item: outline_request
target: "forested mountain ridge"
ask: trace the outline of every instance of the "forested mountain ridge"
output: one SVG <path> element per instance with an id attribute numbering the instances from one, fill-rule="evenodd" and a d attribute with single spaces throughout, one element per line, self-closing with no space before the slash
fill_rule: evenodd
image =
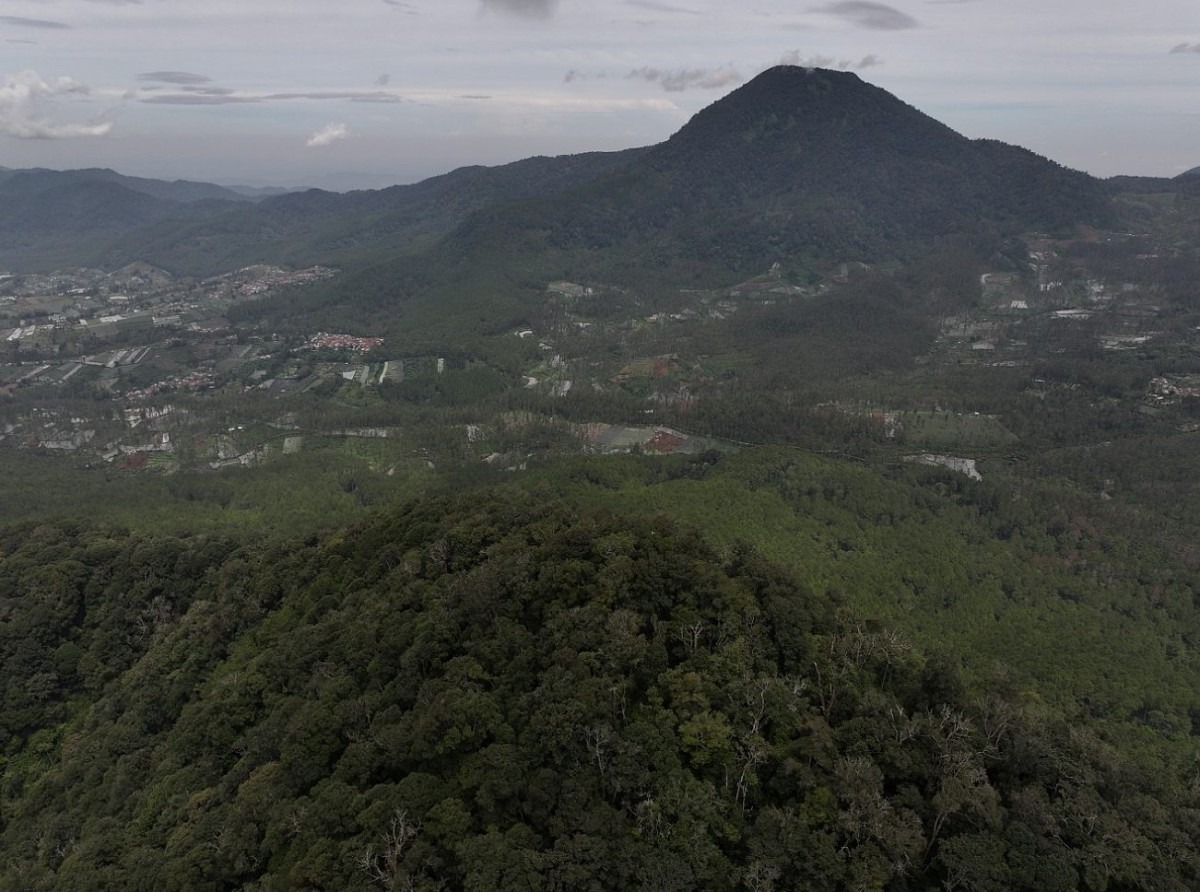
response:
<path id="1" fill-rule="evenodd" d="M 972 698 L 955 669 L 789 578 L 746 547 L 719 554 L 694 534 L 663 519 L 585 511 L 506 490 L 410 503 L 326 538 L 295 545 L 247 545 L 49 526 L 11 530 L 2 544 L 5 677 L 27 679 L 5 693 L 4 888 L 41 889 L 828 889 L 945 887 L 1045 890 L 1192 888 L 1197 880 L 1196 791 L 1169 768 L 1120 759 L 1100 739 L 1007 690 Z"/>
<path id="2" fill-rule="evenodd" d="M 9 247 L 24 247 L 34 242 L 92 233 L 99 227 L 109 231 L 120 230 L 166 216 L 174 209 L 173 203 L 130 190 L 117 184 L 98 180 L 81 182 L 70 180 L 47 183 L 39 182 L 30 189 L 20 176 L 0 184 L 5 210 L 3 217 Z"/>
<path id="3" fill-rule="evenodd" d="M 63 171 L 35 168 L 31 169 L 11 169 L 0 171 L 0 193 L 6 195 L 39 193 L 73 184 L 112 183 L 134 192 L 171 202 L 185 204 L 203 201 L 226 201 L 250 203 L 254 200 L 251 196 L 216 184 L 186 180 L 168 181 L 124 175 L 107 168 L 93 168 Z"/>
<path id="4" fill-rule="evenodd" d="M 490 203 L 469 214 L 426 252 L 372 263 L 366 253 L 357 269 L 304 301 L 322 317 L 412 313 L 420 322 L 404 322 L 408 329 L 441 319 L 450 328 L 479 325 L 489 331 L 520 323 L 543 302 L 544 283 L 558 279 L 607 282 L 628 288 L 665 291 L 733 285 L 778 264 L 779 276 L 792 284 L 821 281 L 844 263 L 889 264 L 914 261 L 945 244 L 962 245 L 980 259 L 1008 250 L 1013 236 L 1030 231 L 1070 232 L 1077 225 L 1107 226 L 1120 218 L 1107 185 L 1085 174 L 1071 171 L 1023 149 L 993 141 L 970 140 L 851 73 L 782 67 L 769 70 L 698 114 L 674 135 L 577 187 L 519 201 Z M 278 316 L 288 318 L 296 308 L 277 306 Z"/>
<path id="5" fill-rule="evenodd" d="M 680 131 L 630 164 L 573 192 L 517 206 L 495 206 L 482 211 L 449 238 L 453 252 L 494 259 L 504 245 L 523 256 L 542 252 L 573 275 L 649 274 L 647 268 L 690 278 L 744 276 L 778 262 L 797 272 L 812 262 L 881 261 L 912 257 L 938 238 L 959 238 L 992 248 L 1001 237 L 1028 230 L 1067 230 L 1078 224 L 1107 225 L 1116 219 L 1108 194 L 1101 182 L 1022 149 L 994 141 L 970 140 L 851 73 L 786 67 L 773 68 L 695 115 Z"/>
<path id="6" fill-rule="evenodd" d="M 518 200 L 483 203 L 425 251 L 380 257 L 364 249 L 344 278 L 304 297 L 304 306 L 275 306 L 281 320 L 314 309 L 320 318 L 414 314 L 420 322 L 403 321 L 407 329 L 443 322 L 448 330 L 480 324 L 488 331 L 519 324 L 543 302 L 545 283 L 556 279 L 608 282 L 627 288 L 665 291 L 733 285 L 778 264 L 780 278 L 792 283 L 820 282 L 844 263 L 891 264 L 914 261 L 947 244 L 962 246 L 980 261 L 1010 249 L 1013 237 L 1029 231 L 1070 232 L 1077 226 L 1112 226 L 1120 217 L 1109 186 L 1085 174 L 1069 170 L 1024 149 L 989 140 L 970 140 L 851 73 L 786 67 L 769 70 L 699 113 L 666 142 L 628 155 L 585 182 Z"/>
<path id="7" fill-rule="evenodd" d="M 340 194 L 314 189 L 254 199 L 241 192 L 210 184 L 177 181 L 173 183 L 125 176 L 106 170 L 56 171 L 4 171 L 0 185 L 0 262 L 17 270 L 50 268 L 69 255 L 75 263 L 114 269 L 132 262 L 149 262 L 177 273 L 207 275 L 257 263 L 353 262 L 363 253 L 375 259 L 396 251 L 411 253 L 446 232 L 471 212 L 487 204 L 560 191 L 589 180 L 640 155 L 640 149 L 619 152 L 596 152 L 555 158 L 537 157 L 495 167 L 469 166 L 413 185 Z M 69 254 L 61 247 L 69 239 Z"/>
<path id="8" fill-rule="evenodd" d="M 60 171 L 33 169 L 0 172 L 0 264 L 13 269 L 42 269 L 97 262 L 97 252 L 120 235 L 169 220 L 197 220 L 232 207 L 253 204 L 253 199 L 217 185 L 179 180 L 172 182 L 125 176 L 106 169 Z"/>
<path id="9" fill-rule="evenodd" d="M 313 189 L 265 199 L 252 208 L 239 208 L 199 224 L 185 223 L 165 229 L 133 232 L 110 247 L 103 257 L 106 266 L 148 257 L 162 267 L 198 275 L 258 262 L 293 263 L 325 262 L 352 266 L 397 254 L 413 254 L 446 233 L 474 211 L 490 204 L 553 193 L 584 183 L 640 155 L 641 149 L 618 152 L 597 152 L 555 157 L 536 157 L 494 167 L 470 166 L 414 184 L 340 194 Z"/>

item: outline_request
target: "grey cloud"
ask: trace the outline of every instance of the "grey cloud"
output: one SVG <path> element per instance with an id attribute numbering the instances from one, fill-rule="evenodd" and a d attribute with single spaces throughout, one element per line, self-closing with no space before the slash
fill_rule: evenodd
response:
<path id="1" fill-rule="evenodd" d="M 9 43 L 31 45 L 40 45 L 38 41 L 25 39 L 10 38 L 5 41 Z"/>
<path id="2" fill-rule="evenodd" d="M 865 56 L 857 61 L 820 55 L 810 56 L 803 56 L 797 49 L 784 54 L 777 64 L 802 67 L 811 69 L 816 68 L 834 68 L 842 70 L 862 70 L 883 64 L 883 60 L 873 54 Z"/>
<path id="3" fill-rule="evenodd" d="M 179 92 L 141 97 L 140 102 L 148 104 L 179 105 L 213 105 L 258 103 L 274 101 L 289 101 L 300 100 L 319 101 L 338 100 L 355 102 L 392 103 L 408 102 L 405 98 L 389 92 L 337 91 L 318 91 L 251 95 L 241 94 L 226 88 L 182 85 Z"/>
<path id="4" fill-rule="evenodd" d="M 380 75 L 375 79 L 374 84 L 375 86 L 384 87 L 390 83 L 391 78 L 389 74 L 384 73 Z"/>
<path id="5" fill-rule="evenodd" d="M 331 100 L 345 100 L 365 102 L 404 102 L 403 98 L 390 93 L 380 91 L 369 93 L 354 91 L 313 91 L 309 92 L 283 93 L 269 94 L 262 98 L 266 100 L 314 100 L 318 101 Z"/>
<path id="6" fill-rule="evenodd" d="M 4 24 L 22 27 L 29 27 L 45 29 L 54 29 L 59 30 L 68 29 L 72 26 L 62 22 L 21 17 L 13 16 L 0 16 L 0 24 Z"/>
<path id="7" fill-rule="evenodd" d="M 366 94 L 347 97 L 348 101 L 364 103 L 404 103 L 410 101 L 403 97 L 392 94 L 384 93 L 378 93 L 376 94 Z"/>
<path id="8" fill-rule="evenodd" d="M 624 0 L 627 5 L 658 12 L 679 14 L 700 15 L 697 11 L 676 6 L 654 0 Z"/>
<path id="9" fill-rule="evenodd" d="M 514 15 L 529 18 L 550 18 L 555 12 L 558 5 L 558 0 L 480 0 L 485 11 Z"/>
<path id="10" fill-rule="evenodd" d="M 1193 53 L 1200 54 L 1200 43 L 1182 43 L 1173 47 L 1169 52 L 1169 54 L 1176 54 Z"/>
<path id="11" fill-rule="evenodd" d="M 659 84 L 665 90 L 671 92 L 683 91 L 691 88 L 714 89 L 743 82 L 744 78 L 734 69 L 726 67 L 711 69 L 685 69 L 667 70 L 644 66 L 630 72 L 626 77 Z"/>
<path id="12" fill-rule="evenodd" d="M 155 82 L 182 85 L 193 85 L 210 83 L 212 79 L 206 76 L 187 72 L 175 71 L 154 71 L 138 74 L 135 79 L 145 82 Z"/>
<path id="13" fill-rule="evenodd" d="M 217 95 L 193 93 L 183 93 L 181 94 L 165 94 L 148 97 L 139 100 L 145 104 L 184 105 L 215 105 L 255 103 L 261 101 L 259 98 L 231 95 Z"/>
<path id="14" fill-rule="evenodd" d="M 203 86 L 197 86 L 185 85 L 179 88 L 186 92 L 199 95 L 216 96 L 228 96 L 233 95 L 237 92 L 230 88 Z"/>
<path id="15" fill-rule="evenodd" d="M 411 15 L 416 15 L 417 11 L 411 3 L 403 2 L 400 0 L 381 0 L 387 5 L 400 12 Z"/>
<path id="16" fill-rule="evenodd" d="M 812 7 L 812 11 L 837 16 L 859 27 L 875 30 L 904 30 L 918 27 L 918 22 L 907 14 L 888 5 L 870 0 L 840 0 L 822 6 Z"/>
<path id="17" fill-rule="evenodd" d="M 0 134 L 23 139 L 53 139 L 103 136 L 111 130 L 112 122 L 97 122 L 83 123 L 50 121 L 41 114 L 45 100 L 60 96 L 88 95 L 89 87 L 69 78 L 59 78 L 49 82 L 32 70 L 26 70 L 6 77 L 0 88 Z"/>
<path id="18" fill-rule="evenodd" d="M 492 96 L 480 94 L 461 94 L 458 98 L 466 100 L 489 100 L 493 98 Z"/>
<path id="19" fill-rule="evenodd" d="M 306 142 L 306 147 L 323 147 L 347 138 L 349 133 L 346 123 L 331 123 L 312 135 Z"/>
<path id="20" fill-rule="evenodd" d="M 563 78 L 563 83 L 569 83 L 594 79 L 606 79 L 608 76 L 607 72 L 599 71 L 590 73 L 576 69 L 570 69 L 565 74 Z"/>

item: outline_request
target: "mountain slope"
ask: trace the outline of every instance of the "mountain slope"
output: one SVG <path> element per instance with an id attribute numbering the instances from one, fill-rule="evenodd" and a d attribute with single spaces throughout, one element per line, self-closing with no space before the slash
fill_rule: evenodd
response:
<path id="1" fill-rule="evenodd" d="M 671 138 L 579 188 L 523 201 L 491 204 L 470 215 L 427 255 L 391 259 L 340 278 L 327 292 L 305 295 L 307 307 L 324 300 L 331 313 L 392 317 L 403 309 L 405 330 L 437 323 L 445 333 L 471 326 L 494 331 L 517 323 L 540 302 L 546 282 L 562 278 L 666 290 L 734 284 L 780 263 L 783 276 L 802 281 L 814 273 L 824 275 L 844 261 L 883 262 L 912 260 L 949 241 L 985 259 L 1019 232 L 1113 225 L 1118 218 L 1107 185 L 1084 174 L 1066 169 L 1027 150 L 993 141 L 969 139 L 850 73 L 779 66 L 700 112 Z M 279 304 L 280 315 L 292 314 L 296 308 Z"/>
<path id="2" fill-rule="evenodd" d="M 781 67 L 770 70 L 702 111 L 670 139 L 624 169 L 575 192 L 516 208 L 498 207 L 486 210 L 455 238 L 453 249 L 495 254 L 498 247 L 519 247 L 574 259 L 585 269 L 595 252 L 619 249 L 630 269 L 663 264 L 698 265 L 707 273 L 735 278 L 778 261 L 800 265 L 807 261 L 882 260 L 909 256 L 931 240 L 947 237 L 990 240 L 1027 229 L 1063 229 L 1078 223 L 1107 224 L 1114 218 L 1102 183 L 1021 149 L 996 142 L 969 140 L 851 73 Z M 608 257 L 594 266 L 613 266 Z"/>
<path id="3" fill-rule="evenodd" d="M 137 230 L 112 246 L 102 259 L 106 267 L 148 258 L 156 265 L 179 272 L 208 273 L 264 261 L 302 265 L 317 262 L 336 264 L 354 263 L 361 257 L 372 261 L 396 252 L 409 254 L 447 233 L 471 213 L 492 203 L 551 194 L 579 186 L 641 155 L 643 150 L 532 158 L 496 167 L 470 166 L 411 185 L 342 194 L 313 189 L 265 199 L 253 208 L 239 207 L 198 225 L 186 220 L 172 226 Z"/>
<path id="4" fill-rule="evenodd" d="M 250 200 L 221 187 L 181 181 L 171 183 L 127 177 L 108 170 L 63 171 L 21 170 L 4 172 L 0 179 L 0 263 L 20 270 L 94 264 L 97 253 L 113 239 L 131 231 L 158 225 L 169 219 L 198 219 Z"/>
<path id="5" fill-rule="evenodd" d="M 61 236 L 89 235 L 99 232 L 124 230 L 163 217 L 176 209 L 173 203 L 131 190 L 118 184 L 100 180 L 88 181 L 46 182 L 21 174 L 0 185 L 0 198 L 5 212 L 0 215 L 0 231 L 6 247 L 27 245 Z"/>
<path id="6" fill-rule="evenodd" d="M 253 200 L 251 196 L 215 184 L 185 180 L 165 181 L 124 175 L 107 168 L 91 168 L 78 170 L 60 171 L 44 169 L 12 170 L 0 171 L 0 183 L 15 192 L 36 193 L 59 189 L 75 184 L 85 185 L 98 182 L 113 183 L 135 192 L 166 201 L 186 204 L 201 201 L 228 201 L 249 202 Z"/>
<path id="7" fill-rule="evenodd" d="M 90 265 L 112 269 L 143 260 L 178 273 L 204 275 L 259 262 L 309 264 L 316 261 L 353 264 L 364 255 L 370 262 L 396 252 L 411 253 L 452 229 L 470 213 L 493 202 L 545 195 L 576 187 L 641 155 L 641 148 L 624 151 L 526 159 L 497 167 L 467 167 L 408 186 L 343 194 L 314 190 L 256 197 L 211 184 L 182 181 L 168 182 L 132 177 L 101 169 L 70 171 L 26 170 L 0 171 L 0 264 L 21 270 L 44 269 L 60 265 Z"/>

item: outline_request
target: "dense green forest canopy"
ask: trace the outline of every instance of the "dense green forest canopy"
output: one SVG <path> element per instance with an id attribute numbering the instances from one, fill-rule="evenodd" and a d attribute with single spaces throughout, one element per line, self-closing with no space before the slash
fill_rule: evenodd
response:
<path id="1" fill-rule="evenodd" d="M 144 535 L 83 527 L 29 525 L 6 534 L 0 566 L 5 694 L 4 887 L 28 889 L 927 889 L 1187 889 L 1199 880 L 1196 789 L 1178 766 L 1115 749 L 1087 727 L 1074 727 L 1011 684 L 976 694 L 953 665 L 780 570 L 745 545 L 717 551 L 693 531 L 658 517 L 583 510 L 506 489 L 391 508 L 335 535 L 286 546 Z"/>

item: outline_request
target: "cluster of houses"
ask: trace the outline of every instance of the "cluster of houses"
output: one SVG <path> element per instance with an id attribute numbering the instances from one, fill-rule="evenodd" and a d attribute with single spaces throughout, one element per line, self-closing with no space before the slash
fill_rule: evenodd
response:
<path id="1" fill-rule="evenodd" d="M 361 337 L 344 334 L 337 334 L 320 332 L 311 337 L 307 345 L 311 349 L 331 348 L 336 349 L 347 349 L 356 352 L 368 352 L 381 346 L 384 342 L 383 337 Z"/>
<path id="2" fill-rule="evenodd" d="M 309 284 L 329 278 L 335 274 L 335 270 L 318 265 L 304 270 L 290 272 L 274 269 L 263 270 L 262 268 L 252 267 L 239 270 L 237 274 L 247 274 L 256 275 L 251 280 L 237 285 L 236 292 L 242 296 L 257 296 L 277 288 L 295 285 Z"/>
<path id="3" fill-rule="evenodd" d="M 133 401 L 142 401 L 165 392 L 180 391 L 195 392 L 211 388 L 215 385 L 215 378 L 212 372 L 198 370 L 185 375 L 172 376 L 147 387 L 126 392 L 125 397 Z"/>
<path id="4" fill-rule="evenodd" d="M 1195 398 L 1200 397 L 1200 387 L 1183 384 L 1160 376 L 1151 380 L 1148 390 L 1148 398 L 1151 402 L 1164 403 L 1174 402 L 1186 398 Z"/>

